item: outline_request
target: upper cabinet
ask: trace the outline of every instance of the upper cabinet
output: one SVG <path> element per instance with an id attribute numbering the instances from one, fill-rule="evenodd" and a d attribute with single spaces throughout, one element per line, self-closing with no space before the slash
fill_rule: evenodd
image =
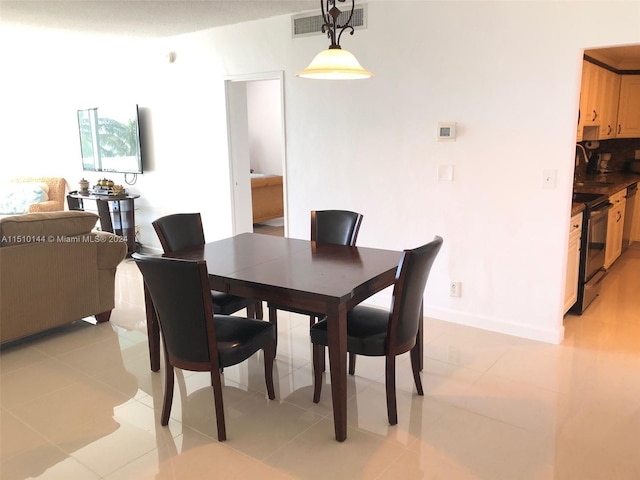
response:
<path id="1" fill-rule="evenodd" d="M 635 138 L 640 137 L 640 75 L 621 75 L 618 109 L 618 127 L 616 133 L 616 138 Z"/>
<path id="2" fill-rule="evenodd" d="M 584 127 L 598 127 L 587 129 L 592 135 L 587 138 L 586 134 L 584 140 L 602 140 L 616 137 L 618 103 L 620 79 L 616 73 L 584 60 L 583 65 L 580 104 L 580 118 L 578 126 L 578 141 L 583 140 Z"/>
<path id="3" fill-rule="evenodd" d="M 582 127 L 587 126 L 595 126 L 599 125 L 599 121 L 601 114 L 600 108 L 601 96 L 599 91 L 600 81 L 600 72 L 601 68 L 590 62 L 583 61 L 582 78 L 580 100 L 580 108 L 579 131 L 582 132 Z"/>
<path id="4" fill-rule="evenodd" d="M 599 132 L 599 140 L 615 138 L 617 135 L 617 124 L 619 103 L 620 81 L 620 75 L 608 70 L 598 67 L 601 71 L 600 76 L 601 80 L 600 85 L 600 93 L 602 96 L 602 102 L 600 107 L 601 111 L 601 120 Z"/>
<path id="5" fill-rule="evenodd" d="M 640 138 L 640 75 L 621 75 L 588 61 L 583 61 L 582 80 L 580 99 L 580 116 L 577 134 L 577 141 L 588 140 L 603 140 L 615 138 Z"/>

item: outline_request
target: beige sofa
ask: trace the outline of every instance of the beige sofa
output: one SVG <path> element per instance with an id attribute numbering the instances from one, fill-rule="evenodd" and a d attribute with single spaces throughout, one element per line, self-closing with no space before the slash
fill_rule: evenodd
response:
<path id="1" fill-rule="evenodd" d="M 126 243 L 119 237 L 110 233 L 93 231 L 98 217 L 95 213 L 77 211 L 65 211 L 23 214 L 0 219 L 0 344 L 89 316 L 94 315 L 99 322 L 108 321 L 114 305 L 114 288 L 116 268 L 126 255 Z"/>

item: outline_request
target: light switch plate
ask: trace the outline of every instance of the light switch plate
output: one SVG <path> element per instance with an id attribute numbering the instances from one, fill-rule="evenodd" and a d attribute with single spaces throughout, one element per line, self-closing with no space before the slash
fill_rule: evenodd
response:
<path id="1" fill-rule="evenodd" d="M 438 180 L 441 181 L 453 181 L 453 165 L 448 164 L 444 164 L 442 165 L 438 165 Z"/>
<path id="2" fill-rule="evenodd" d="M 556 188 L 557 184 L 557 169 L 543 169 L 542 173 L 541 186 L 543 188 L 550 188 L 548 189 Z"/>

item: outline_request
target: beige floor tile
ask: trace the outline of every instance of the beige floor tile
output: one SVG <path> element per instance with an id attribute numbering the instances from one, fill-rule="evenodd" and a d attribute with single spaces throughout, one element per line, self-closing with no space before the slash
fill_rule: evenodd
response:
<path id="1" fill-rule="evenodd" d="M 333 425 L 331 420 L 325 419 L 292 440 L 263 461 L 269 465 L 295 478 L 316 479 L 336 478 L 341 479 L 362 479 L 375 478 L 405 451 L 405 449 L 386 441 L 354 428 L 350 429 L 346 441 L 342 442 L 335 442 L 333 435 Z"/>
<path id="2" fill-rule="evenodd" d="M 9 458 L 50 444 L 44 437 L 3 408 L 0 411 L 0 461 L 4 461 Z"/>
<path id="3" fill-rule="evenodd" d="M 87 376 L 81 372 L 52 358 L 48 358 L 18 370 L 2 375 L 2 387 L 0 391 L 0 400 L 3 407 L 12 411 L 28 402 L 42 397 L 76 383 L 88 380 Z"/>
<path id="4" fill-rule="evenodd" d="M 114 472 L 104 477 L 107 480 L 209 480 L 213 478 L 281 480 L 292 478 L 217 441 L 192 431 L 183 433 L 165 444 L 160 444 L 158 448 L 138 458 Z"/>
<path id="5" fill-rule="evenodd" d="M 36 447 L 29 451 L 13 457 L 0 463 L 0 470 L 3 480 L 21 480 L 35 478 L 43 480 L 81 479 L 86 480 L 99 480 L 101 476 L 87 467 L 77 460 L 69 456 L 55 446 L 49 444 Z"/>
<path id="6" fill-rule="evenodd" d="M 421 438 L 410 447 L 413 452 L 420 452 L 420 460 L 429 463 L 433 457 L 442 459 L 438 462 L 456 466 L 456 470 L 470 476 L 484 479 L 501 480 L 509 480 L 520 477 L 545 439 L 518 427 L 478 414 L 461 409 L 446 411 L 440 419 L 423 431 Z"/>
<path id="7" fill-rule="evenodd" d="M 165 370 L 150 372 L 140 272 L 130 260 L 118 268 L 116 306 L 109 323 L 97 325 L 79 321 L 1 348 L 0 359 L 0 468 L 2 479 L 152 479 L 251 478 L 278 479 L 301 478 L 496 480 L 637 480 L 640 476 L 640 341 L 640 244 L 636 244 L 611 267 L 600 296 L 583 315 L 565 317 L 565 340 L 561 346 L 525 340 L 432 319 L 425 320 L 424 397 L 417 396 L 407 354 L 397 359 L 398 426 L 387 425 L 383 359 L 358 357 L 356 375 L 347 377 L 348 439 L 342 443 L 335 442 L 329 374 L 323 376 L 323 393 L 319 405 L 312 402 L 313 384 L 308 317 L 279 311 L 279 345 L 274 374 L 277 399 L 270 401 L 265 396 L 263 361 L 260 353 L 241 365 L 226 368 L 223 376 L 228 442 L 218 442 L 209 374 L 177 371 L 171 420 L 166 428 L 160 425 Z"/>

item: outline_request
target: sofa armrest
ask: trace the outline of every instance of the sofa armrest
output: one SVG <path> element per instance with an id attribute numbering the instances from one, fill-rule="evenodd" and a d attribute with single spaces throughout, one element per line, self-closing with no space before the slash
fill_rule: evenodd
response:
<path id="1" fill-rule="evenodd" d="M 90 234 L 95 237 L 98 248 L 97 251 L 97 262 L 99 270 L 108 269 L 115 269 L 126 256 L 127 252 L 127 245 L 126 241 L 123 237 L 107 232 L 95 231 Z"/>
<path id="2" fill-rule="evenodd" d="M 48 201 L 42 202 L 30 205 L 29 210 L 30 213 L 39 212 L 47 212 L 60 211 L 64 209 L 61 206 L 59 201 L 50 200 Z"/>

